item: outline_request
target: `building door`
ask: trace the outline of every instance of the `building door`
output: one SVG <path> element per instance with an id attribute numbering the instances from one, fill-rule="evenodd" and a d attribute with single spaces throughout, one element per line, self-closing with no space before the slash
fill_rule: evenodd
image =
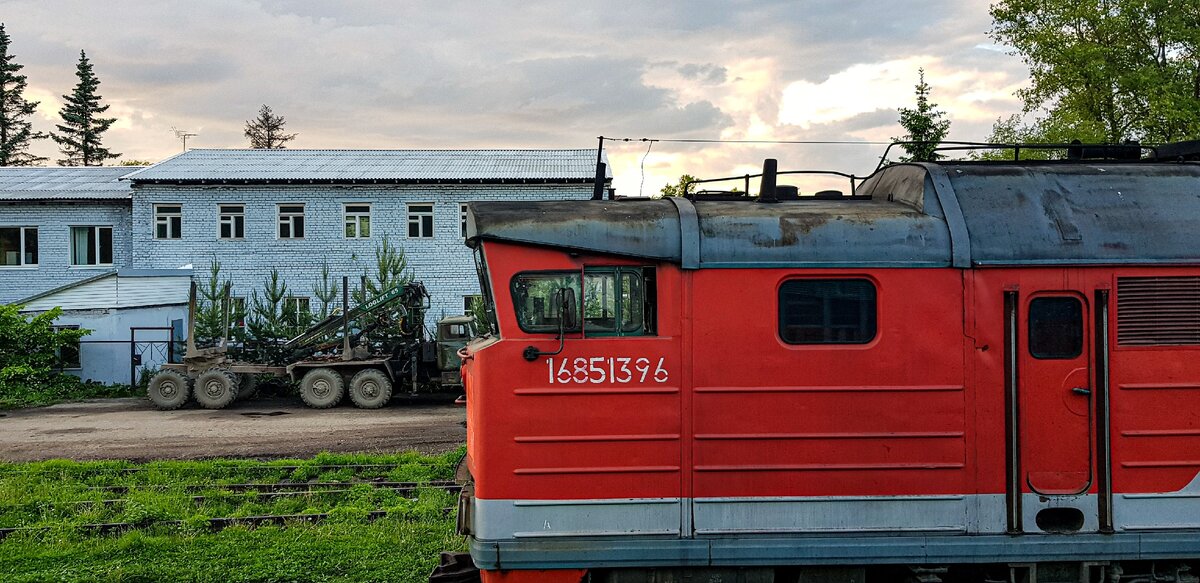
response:
<path id="1" fill-rule="evenodd" d="M 1097 529 L 1096 502 L 1088 493 L 1093 483 L 1093 423 L 1092 354 L 1088 297 L 1075 291 L 1036 291 L 1025 296 L 1018 316 L 1016 397 L 1020 487 L 1024 530 L 1028 532 L 1069 532 Z"/>

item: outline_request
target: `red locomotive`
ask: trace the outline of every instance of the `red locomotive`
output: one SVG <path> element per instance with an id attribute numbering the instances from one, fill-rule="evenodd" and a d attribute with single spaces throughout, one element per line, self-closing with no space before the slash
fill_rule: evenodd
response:
<path id="1" fill-rule="evenodd" d="M 485 583 L 661 582 L 698 578 L 751 583 L 829 581 L 1191 581 L 1200 560 L 1200 170 L 1186 144 L 1134 159 L 896 164 L 852 184 L 852 192 L 803 196 L 779 187 L 769 160 L 759 198 L 472 203 L 468 215 L 468 243 L 475 248 L 493 333 L 468 345 L 463 369 L 468 399 L 468 467 L 473 478 L 459 520 Z"/>

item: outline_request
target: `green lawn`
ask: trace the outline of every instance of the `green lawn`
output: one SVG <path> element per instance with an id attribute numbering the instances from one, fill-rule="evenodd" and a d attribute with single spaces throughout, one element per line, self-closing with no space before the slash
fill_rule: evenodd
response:
<path id="1" fill-rule="evenodd" d="M 400 492 L 358 484 L 293 489 L 340 490 L 297 495 L 274 496 L 222 486 L 250 483 L 261 484 L 329 483 L 365 480 L 420 483 L 451 479 L 462 450 L 439 456 L 407 454 L 377 456 L 323 454 L 311 459 L 269 461 L 219 460 L 196 462 L 47 462 L 0 465 L 0 528 L 22 528 L 0 541 L 0 581 L 218 581 L 224 583 L 256 581 L 424 581 L 442 550 L 462 550 L 465 542 L 453 533 L 455 494 L 436 487 L 422 487 L 413 492 Z M 315 525 L 294 521 L 283 526 L 233 527 L 214 532 L 208 520 L 215 518 L 323 513 L 329 517 Z M 89 526 L 103 523 L 133 524 L 133 530 L 120 534 L 101 534 Z M 378 466 L 369 468 L 321 468 L 349 464 Z M 368 520 L 371 511 L 386 511 L 386 517 Z"/>

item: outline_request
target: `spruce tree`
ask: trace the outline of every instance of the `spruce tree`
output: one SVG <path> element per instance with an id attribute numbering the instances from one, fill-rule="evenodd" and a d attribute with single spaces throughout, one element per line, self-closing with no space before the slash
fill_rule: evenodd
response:
<path id="1" fill-rule="evenodd" d="M 931 162 L 942 158 L 936 152 L 936 148 L 947 135 L 951 122 L 947 119 L 943 119 L 945 113 L 937 109 L 937 104 L 929 102 L 931 87 L 926 83 L 923 67 L 919 71 L 919 83 L 915 86 L 916 108 L 899 108 L 899 123 L 907 132 L 900 141 L 911 142 L 901 145 L 908 155 L 900 158 L 902 162 Z"/>
<path id="2" fill-rule="evenodd" d="M 286 121 L 284 117 L 279 115 L 274 115 L 272 110 L 268 105 L 262 104 L 257 118 L 246 121 L 244 135 L 250 140 L 250 149 L 284 149 L 286 142 L 293 140 L 297 134 L 293 133 L 289 134 L 284 131 Z"/>
<path id="3" fill-rule="evenodd" d="M 101 96 L 96 93 L 100 82 L 93 72 L 92 66 L 86 56 L 85 51 L 81 51 L 76 73 L 78 82 L 71 95 L 64 95 L 65 106 L 59 111 L 64 123 L 56 125 L 58 132 L 52 136 L 59 145 L 64 158 L 57 161 L 62 166 L 100 166 L 106 160 L 116 158 L 121 155 L 104 148 L 101 142 L 102 135 L 117 119 L 100 117 L 110 106 L 100 104 Z"/>
<path id="4" fill-rule="evenodd" d="M 34 113 L 39 102 L 32 102 L 24 99 L 23 93 L 27 85 L 26 75 L 17 74 L 24 66 L 14 62 L 14 56 L 9 52 L 10 38 L 5 30 L 4 25 L 0 22 L 0 166 L 24 166 L 36 164 L 47 158 L 29 154 L 28 149 L 32 141 L 49 137 L 46 133 L 33 131 L 31 122 L 26 119 Z"/>

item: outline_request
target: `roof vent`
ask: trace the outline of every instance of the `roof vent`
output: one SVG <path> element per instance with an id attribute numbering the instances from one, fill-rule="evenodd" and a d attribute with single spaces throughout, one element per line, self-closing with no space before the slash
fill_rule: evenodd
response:
<path id="1" fill-rule="evenodd" d="M 1117 283 L 1117 324 L 1119 345 L 1140 346 L 1200 345 L 1200 277 L 1179 276 L 1175 277 L 1119 277 Z"/>
<path id="2" fill-rule="evenodd" d="M 758 203 L 774 203 L 778 202 L 776 193 L 777 173 L 778 164 L 776 159 L 765 159 L 761 179 Z"/>

